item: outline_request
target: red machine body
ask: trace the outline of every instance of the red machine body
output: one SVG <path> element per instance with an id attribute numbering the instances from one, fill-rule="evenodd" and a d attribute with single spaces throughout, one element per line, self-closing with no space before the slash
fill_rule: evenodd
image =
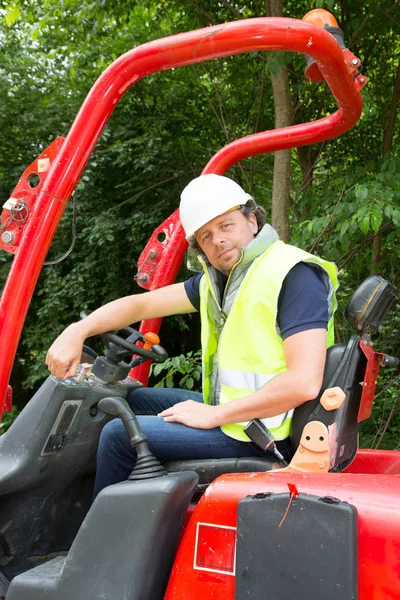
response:
<path id="1" fill-rule="evenodd" d="M 400 596 L 400 522 L 398 518 L 398 500 L 400 496 L 400 457 L 397 451 L 371 451 L 365 450 L 359 452 L 356 459 L 347 472 L 339 474 L 329 473 L 316 475 L 310 474 L 292 474 L 275 472 L 228 475 L 221 476 L 208 488 L 195 509 L 186 530 L 178 551 L 166 595 L 165 600 L 183 600 L 189 597 L 184 592 L 190 589 L 190 599 L 235 600 L 235 556 L 238 501 L 246 496 L 268 492 L 288 492 L 288 484 L 295 484 L 297 491 L 321 496 L 332 496 L 348 502 L 358 509 L 358 597 L 362 600 L 397 600 Z M 265 569 L 274 568 L 273 564 L 266 560 Z"/>

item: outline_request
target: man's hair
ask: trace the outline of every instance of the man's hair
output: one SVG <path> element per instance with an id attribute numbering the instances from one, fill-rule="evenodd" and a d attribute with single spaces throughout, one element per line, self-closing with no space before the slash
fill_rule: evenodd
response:
<path id="1" fill-rule="evenodd" d="M 245 204 L 240 206 L 239 211 L 244 215 L 247 220 L 251 216 L 249 215 L 254 214 L 256 218 L 258 228 L 257 233 L 262 229 L 266 222 L 266 212 L 264 208 L 256 203 L 253 199 L 249 199 Z M 196 239 L 194 234 L 189 241 L 190 248 L 194 250 L 197 254 L 204 255 Z"/>

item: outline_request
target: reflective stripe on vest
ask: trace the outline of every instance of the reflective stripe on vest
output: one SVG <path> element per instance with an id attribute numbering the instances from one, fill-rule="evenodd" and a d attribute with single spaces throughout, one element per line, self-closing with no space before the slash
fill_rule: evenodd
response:
<path id="1" fill-rule="evenodd" d="M 221 369 L 219 371 L 221 385 L 229 386 L 233 388 L 244 389 L 255 391 L 273 379 L 277 374 L 258 374 L 250 372 Z"/>
<path id="2" fill-rule="evenodd" d="M 209 275 L 202 277 L 200 285 L 203 365 L 203 394 L 206 403 L 212 402 L 215 390 L 211 389 L 214 362 L 217 360 L 220 389 L 216 391 L 216 402 L 221 404 L 252 394 L 277 375 L 287 370 L 283 348 L 283 342 L 276 324 L 278 300 L 283 281 L 292 267 L 299 262 L 305 262 L 317 265 L 323 269 L 329 289 L 329 321 L 327 339 L 327 347 L 333 344 L 333 314 L 336 308 L 335 290 L 338 286 L 336 268 L 333 264 L 313 256 L 300 249 L 277 240 L 252 263 L 241 283 L 226 321 L 221 332 L 221 312 L 224 307 L 218 307 L 210 288 L 211 282 Z M 293 410 L 262 420 L 277 440 L 289 437 Z M 243 430 L 247 423 L 238 423 L 221 426 L 222 431 L 229 436 L 242 441 L 250 441 Z"/>

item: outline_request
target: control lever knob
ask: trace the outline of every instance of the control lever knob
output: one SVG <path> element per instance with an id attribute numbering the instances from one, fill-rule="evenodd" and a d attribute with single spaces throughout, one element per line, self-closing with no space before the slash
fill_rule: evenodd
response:
<path id="1" fill-rule="evenodd" d="M 98 405 L 101 411 L 108 415 L 118 417 L 121 419 L 128 433 L 132 447 L 134 447 L 141 442 L 146 442 L 147 438 L 141 430 L 136 417 L 126 401 L 121 398 L 107 397 L 100 400 Z"/>
<path id="2" fill-rule="evenodd" d="M 142 432 L 136 417 L 126 400 L 121 398 L 107 397 L 100 400 L 98 405 L 101 411 L 110 416 L 119 417 L 122 421 L 130 438 L 131 445 L 136 451 L 137 456 L 135 466 L 129 476 L 128 480 L 140 480 L 163 476 L 167 475 L 167 471 L 152 454 L 148 447 L 147 438 Z"/>

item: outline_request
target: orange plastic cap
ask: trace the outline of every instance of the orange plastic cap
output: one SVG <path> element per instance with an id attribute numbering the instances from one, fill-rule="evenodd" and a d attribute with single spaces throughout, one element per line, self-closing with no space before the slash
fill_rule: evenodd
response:
<path id="1" fill-rule="evenodd" d="M 144 345 L 144 349 L 146 350 L 150 350 L 151 349 L 153 345 L 161 343 L 158 335 L 152 332 L 148 332 L 144 334 L 144 337 L 146 341 Z"/>
<path id="2" fill-rule="evenodd" d="M 324 9 L 315 9 L 310 11 L 301 19 L 312 24 L 320 27 L 324 27 L 324 25 L 328 25 L 338 27 L 338 24 L 334 16 L 328 11 Z"/>

